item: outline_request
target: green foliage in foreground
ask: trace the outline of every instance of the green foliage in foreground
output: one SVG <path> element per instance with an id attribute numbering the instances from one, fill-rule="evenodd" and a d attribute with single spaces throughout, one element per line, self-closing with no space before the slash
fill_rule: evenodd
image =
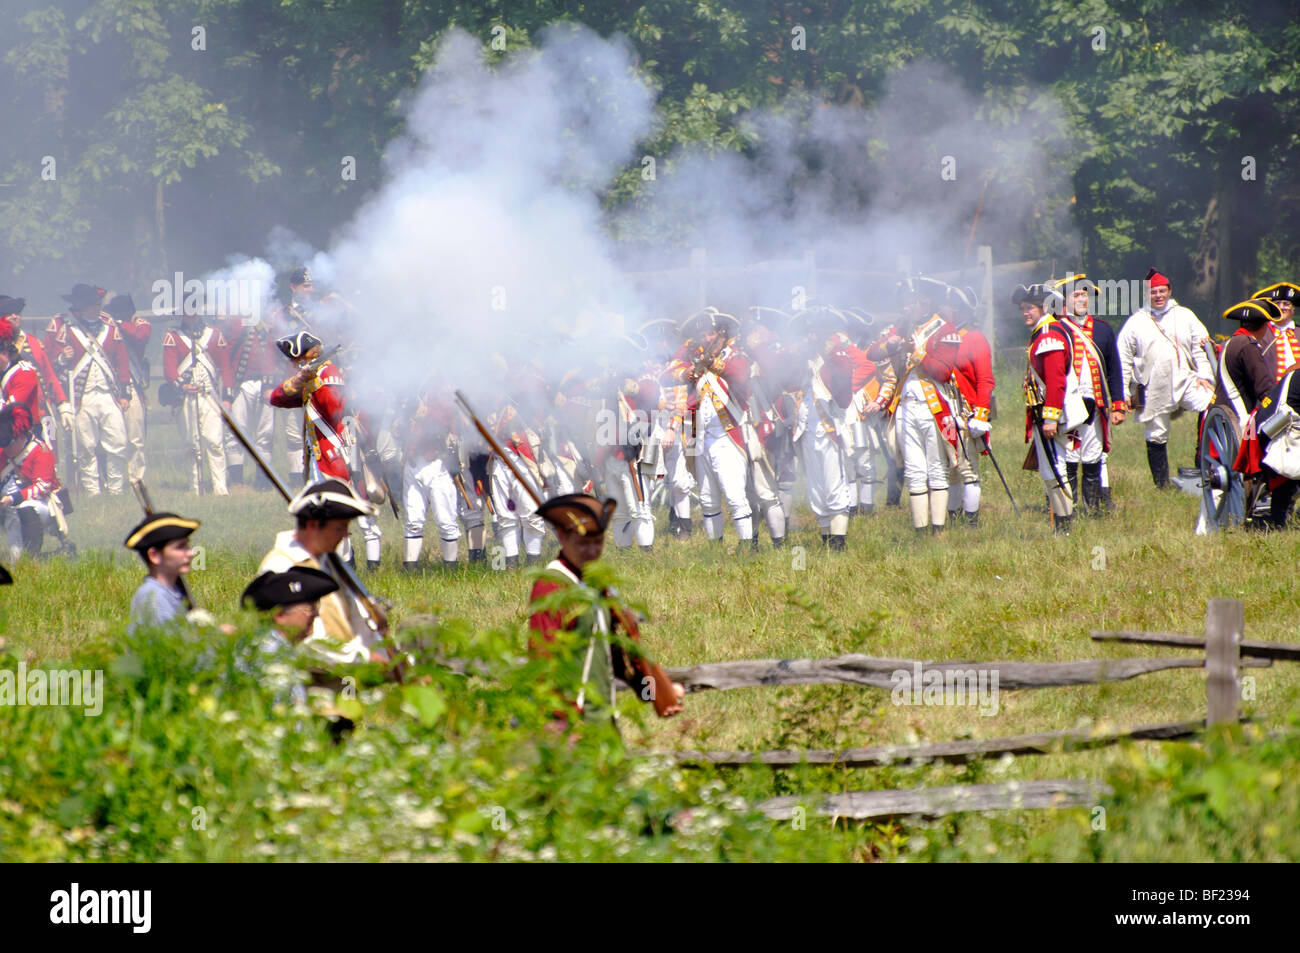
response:
<path id="1" fill-rule="evenodd" d="M 739 860 L 1300 860 L 1300 779 L 1292 769 L 1300 756 L 1300 733 L 1293 728 L 1267 736 L 1255 727 L 1217 734 L 1206 744 L 1132 748 L 1108 772 L 1115 794 L 1093 811 L 1065 811 L 1028 826 L 1023 814 L 965 815 L 929 825 L 833 825 L 810 816 L 806 827 L 770 821 L 747 805 L 774 791 L 767 772 L 685 772 L 662 762 L 630 757 L 613 729 L 593 722 L 561 732 L 552 716 L 576 690 L 571 667 L 548 659 L 519 664 L 516 633 L 448 624 L 418 637 L 425 653 L 435 640 L 440 654 L 469 660 L 468 677 L 436 664 L 416 665 L 402 686 L 362 675 L 356 696 L 313 694 L 306 708 L 288 702 L 287 682 L 302 675 L 256 649 L 259 625 L 249 618 L 235 637 L 181 630 L 125 635 L 121 629 L 48 666 L 103 670 L 103 713 L 90 717 L 81 708 L 7 707 L 0 718 L 0 860 L 12 861 L 91 860 Z M 870 786 L 865 776 L 819 769 L 795 772 L 805 792 Z M 328 715 L 354 718 L 357 730 L 340 744 L 331 740 Z M 962 771 L 965 781 L 995 781 L 999 765 L 974 765 Z M 924 769 L 898 769 L 889 780 L 908 787 Z M 21 657 L 0 651 L 0 670 L 17 671 Z"/>
<path id="2" fill-rule="evenodd" d="M 255 649 L 257 626 L 251 619 L 237 638 L 175 631 L 112 636 L 78 654 L 71 665 L 105 671 L 103 714 L 91 717 L 78 708 L 12 707 L 0 716 L 0 859 L 7 861 L 94 860 L 156 861 L 323 860 L 751 860 L 833 859 L 844 850 L 837 836 L 771 824 L 714 779 L 627 756 L 613 728 L 592 723 L 570 732 L 558 731 L 549 713 L 565 707 L 556 691 L 573 692 L 557 662 L 516 663 L 513 636 L 444 625 L 437 633 L 440 650 L 470 660 L 492 677 L 464 677 L 437 665 L 417 666 L 404 685 L 362 683 L 355 698 L 336 696 L 309 704 L 354 718 L 359 726 L 342 744 L 332 742 L 326 718 L 290 704 L 272 664 Z M 19 658 L 0 653 L 0 669 L 17 670 Z"/>

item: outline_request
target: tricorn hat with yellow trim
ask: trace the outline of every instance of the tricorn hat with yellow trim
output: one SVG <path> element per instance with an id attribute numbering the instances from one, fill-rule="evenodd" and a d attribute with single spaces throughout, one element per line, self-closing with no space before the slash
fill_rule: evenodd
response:
<path id="1" fill-rule="evenodd" d="M 171 512 L 159 512 L 147 517 L 133 529 L 124 542 L 125 547 L 143 553 L 154 547 L 160 547 L 173 540 L 187 537 L 200 527 L 200 521 L 185 518 Z"/>
<path id="2" fill-rule="evenodd" d="M 1251 298 L 1256 299 L 1276 301 L 1286 300 L 1300 305 L 1300 286 L 1289 282 L 1278 282 L 1256 292 Z"/>
<path id="3" fill-rule="evenodd" d="M 537 510 L 537 514 L 553 526 L 583 535 L 599 535 L 604 533 L 617 505 L 615 499 L 609 498 L 602 501 L 590 494 L 574 493 L 557 496 L 542 503 Z"/>
<path id="4" fill-rule="evenodd" d="M 1223 312 L 1223 319 L 1258 325 L 1266 321 L 1276 321 L 1282 316 L 1277 306 L 1271 299 L 1252 299 L 1235 304 Z"/>

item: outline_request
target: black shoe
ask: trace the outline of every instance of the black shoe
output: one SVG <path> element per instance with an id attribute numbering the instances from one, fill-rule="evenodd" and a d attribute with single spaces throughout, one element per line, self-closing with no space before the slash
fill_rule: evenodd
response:
<path id="1" fill-rule="evenodd" d="M 1146 446 L 1149 466 L 1155 486 L 1159 489 L 1169 488 L 1169 471 L 1167 445 L 1147 442 Z"/>
<path id="2" fill-rule="evenodd" d="M 829 549 L 833 552 L 844 552 L 846 548 L 846 536 L 842 535 L 831 535 L 829 538 Z"/>
<path id="3" fill-rule="evenodd" d="M 874 514 L 874 504 L 867 503 L 869 504 L 860 504 L 859 509 L 862 516 L 870 516 Z"/>
<path id="4" fill-rule="evenodd" d="M 1071 528 L 1072 516 L 1058 516 L 1053 514 L 1054 535 L 1069 536 Z"/>
<path id="5" fill-rule="evenodd" d="M 514 569 L 519 567 L 519 557 L 517 556 L 512 557 L 508 556 L 505 559 L 505 569 Z"/>
<path id="6" fill-rule="evenodd" d="M 966 524 L 969 529 L 976 529 L 979 525 L 979 511 L 974 511 L 976 512 L 965 513 Z"/>
<path id="7" fill-rule="evenodd" d="M 485 549 L 475 549 L 471 548 L 468 552 L 469 561 L 471 564 L 482 563 L 486 562 Z"/>
<path id="8" fill-rule="evenodd" d="M 640 548 L 642 551 L 648 554 L 653 552 L 653 545 L 641 545 Z"/>
<path id="9" fill-rule="evenodd" d="M 774 549 L 780 549 L 784 547 L 785 537 L 772 537 L 771 542 Z"/>
<path id="10" fill-rule="evenodd" d="M 541 561 L 541 556 L 539 555 L 526 554 L 525 559 L 525 565 L 535 565 Z"/>
<path id="11" fill-rule="evenodd" d="M 372 572 L 377 570 L 380 566 L 380 560 L 367 560 L 367 569 Z"/>
<path id="12" fill-rule="evenodd" d="M 406 561 L 404 560 L 402 564 L 402 569 L 405 574 L 411 575 L 418 574 L 420 571 L 418 560 L 414 561 Z"/>
<path id="13" fill-rule="evenodd" d="M 441 563 L 442 569 L 447 572 L 451 572 L 456 571 L 459 567 L 459 560 L 447 560 L 443 559 Z"/>

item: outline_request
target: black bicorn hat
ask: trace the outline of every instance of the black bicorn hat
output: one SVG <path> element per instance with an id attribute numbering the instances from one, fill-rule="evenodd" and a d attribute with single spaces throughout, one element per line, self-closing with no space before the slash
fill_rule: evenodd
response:
<path id="1" fill-rule="evenodd" d="M 1281 312 L 1272 299 L 1266 298 L 1253 298 L 1233 305 L 1222 313 L 1223 319 L 1245 323 L 1251 323 L 1269 321 L 1278 321 L 1281 317 Z"/>
<path id="2" fill-rule="evenodd" d="M 277 340 L 276 344 L 279 350 L 287 357 L 291 359 L 298 359 L 310 352 L 312 348 L 322 345 L 322 340 L 310 331 L 301 331 L 295 334 Z"/>
<path id="3" fill-rule="evenodd" d="M 592 495 L 581 493 L 572 493 L 554 497 L 543 502 L 537 509 L 537 515 L 555 527 L 575 532 L 583 536 L 604 534 L 617 505 L 614 499 L 608 498 L 603 501 Z"/>
<path id="4" fill-rule="evenodd" d="M 170 512 L 159 512 L 148 516 L 132 530 L 124 542 L 125 547 L 144 554 L 151 548 L 160 547 L 173 540 L 190 536 L 201 525 L 199 521 L 186 518 Z"/>
<path id="5" fill-rule="evenodd" d="M 251 603 L 257 610 L 266 611 L 303 603 L 313 603 L 338 590 L 340 585 L 324 571 L 310 567 L 295 567 L 281 572 L 266 571 L 255 578 L 240 595 L 240 606 L 246 607 Z"/>
<path id="6" fill-rule="evenodd" d="M 75 311 L 98 304 L 106 293 L 107 290 L 84 283 L 76 283 L 69 293 L 61 296 Z"/>
<path id="7" fill-rule="evenodd" d="M 290 514 L 301 518 L 316 520 L 345 519 L 375 515 L 377 508 L 368 501 L 357 496 L 350 484 L 338 479 L 327 479 L 306 486 L 290 501 L 288 509 Z"/>

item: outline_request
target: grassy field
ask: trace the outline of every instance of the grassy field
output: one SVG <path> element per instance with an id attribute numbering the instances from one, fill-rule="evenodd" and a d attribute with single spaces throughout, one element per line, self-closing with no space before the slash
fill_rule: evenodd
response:
<path id="1" fill-rule="evenodd" d="M 1237 531 L 1202 537 L 1193 536 L 1197 500 L 1177 491 L 1157 493 L 1150 483 L 1140 425 L 1122 426 L 1109 465 L 1118 513 L 1103 520 L 1078 520 L 1071 538 L 1053 538 L 1038 475 L 1021 471 L 1021 423 L 1010 410 L 994 426 L 994 448 L 1025 515 L 1017 520 L 990 465 L 984 464 L 984 509 L 978 530 L 955 526 L 939 539 L 915 537 L 904 509 L 881 509 L 875 516 L 853 519 L 845 554 L 824 552 L 810 513 L 800 506 L 787 549 L 736 559 L 730 529 L 724 545 L 668 539 L 663 514 L 654 554 L 607 549 L 607 560 L 624 581 L 624 592 L 650 615 L 643 636 L 659 660 L 670 665 L 751 658 L 825 657 L 850 652 L 923 659 L 1051 661 L 1167 654 L 1174 650 L 1092 643 L 1089 630 L 1119 628 L 1191 633 L 1203 632 L 1205 604 L 1210 597 L 1239 597 L 1245 604 L 1247 638 L 1296 642 L 1297 596 L 1291 576 L 1298 536 Z M 846 687 L 754 688 L 691 695 L 683 716 L 624 728 L 630 745 L 655 748 L 835 747 L 986 737 L 1088 726 L 1123 726 L 1204 717 L 1206 684 L 1201 670 L 1176 670 L 1115 684 L 1002 693 L 997 714 L 983 717 L 974 707 L 894 707 L 887 691 Z M 119 630 L 142 567 L 120 543 L 140 515 L 131 496 L 78 501 L 71 532 L 81 554 L 73 560 L 21 561 L 12 568 L 17 584 L 0 591 L 0 621 L 11 653 L 30 662 L 67 658 L 88 642 Z M 292 525 L 280 500 L 271 491 L 238 491 L 228 498 L 192 497 L 185 490 L 177 428 L 161 417 L 149 435 L 156 461 L 147 479 L 158 506 L 200 518 L 201 567 L 189 579 L 197 600 L 219 617 L 229 615 L 275 533 Z M 752 769 L 718 775 L 747 796 L 1031 778 L 1102 778 L 1138 763 L 1162 762 L 1168 745 L 1146 744 L 981 764 L 849 771 L 806 768 L 778 774 Z M 521 647 L 529 574 L 472 570 L 411 576 L 400 572 L 400 525 L 384 511 L 384 566 L 367 583 L 396 604 L 395 619 L 431 613 L 481 629 L 507 630 Z M 1254 670 L 1255 696 L 1243 708 L 1265 725 L 1280 724 L 1300 708 L 1300 666 Z M 994 832 L 976 855 L 1013 857 L 1061 824 L 1053 814 L 1026 812 L 968 822 Z M 1176 421 L 1171 442 L 1171 467 L 1191 464 L 1195 420 Z M 864 853 L 853 836 L 845 842 L 846 856 L 879 856 L 879 845 Z M 907 829 L 892 824 L 889 836 L 902 843 Z M 953 839 L 954 821 L 933 827 Z"/>

